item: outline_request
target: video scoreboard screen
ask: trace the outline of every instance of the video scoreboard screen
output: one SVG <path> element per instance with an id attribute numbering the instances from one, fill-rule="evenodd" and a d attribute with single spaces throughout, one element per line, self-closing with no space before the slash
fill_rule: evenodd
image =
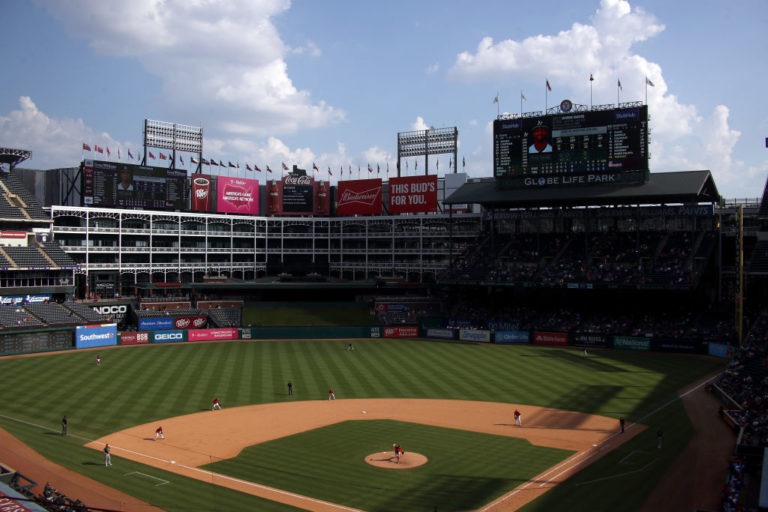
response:
<path id="1" fill-rule="evenodd" d="M 647 105 L 598 111 L 581 111 L 526 118 L 498 119 L 494 121 L 494 174 L 500 186 L 505 188 L 584 185 L 597 184 L 621 184 L 640 183 L 646 181 L 648 176 L 648 132 Z"/>
<path id="2" fill-rule="evenodd" d="M 187 170 L 177 170 L 113 162 L 85 160 L 82 165 L 82 197 L 84 206 L 131 208 L 164 209 L 182 210 L 187 208 Z"/>

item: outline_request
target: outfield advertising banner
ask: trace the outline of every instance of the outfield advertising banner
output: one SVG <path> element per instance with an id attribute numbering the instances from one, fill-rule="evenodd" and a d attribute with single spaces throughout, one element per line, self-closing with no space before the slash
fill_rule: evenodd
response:
<path id="1" fill-rule="evenodd" d="M 539 332 L 535 332 L 533 338 L 534 344 L 543 345 L 549 345 L 564 346 L 568 344 L 568 333 Z"/>
<path id="2" fill-rule="evenodd" d="M 643 337 L 615 336 L 613 338 L 613 348 L 615 349 L 647 351 L 651 349 L 651 339 Z"/>
<path id="3" fill-rule="evenodd" d="M 677 339 L 662 339 L 654 338 L 652 341 L 652 350 L 660 352 L 691 353 L 702 354 L 706 352 L 706 347 L 704 343 L 699 340 Z"/>
<path id="4" fill-rule="evenodd" d="M 177 317 L 173 319 L 173 329 L 195 329 L 206 328 L 208 319 L 204 317 Z"/>
<path id="5" fill-rule="evenodd" d="M 383 336 L 386 338 L 407 338 L 418 337 L 418 326 L 403 326 L 401 327 L 383 327 Z"/>
<path id="6" fill-rule="evenodd" d="M 511 343 L 530 343 L 530 333 L 527 331 L 496 331 L 494 341 L 496 344 Z"/>
<path id="7" fill-rule="evenodd" d="M 219 176 L 217 177 L 217 204 L 216 208 L 218 212 L 249 215 L 257 215 L 259 212 L 258 195 L 259 191 L 259 180 Z"/>
<path id="8" fill-rule="evenodd" d="M 436 212 L 438 204 L 437 197 L 438 185 L 438 180 L 437 175 L 429 175 L 425 176 L 420 176 L 396 178 L 390 178 L 389 183 L 389 197 L 388 208 L 390 214 L 407 213 L 421 213 Z"/>
<path id="9" fill-rule="evenodd" d="M 150 341 L 150 332 L 124 332 L 120 333 L 119 340 L 120 345 L 127 345 L 148 344 Z"/>
<path id="10" fill-rule="evenodd" d="M 720 343 L 708 342 L 708 355 L 723 358 L 730 358 L 730 350 L 729 352 L 730 345 Z"/>
<path id="11" fill-rule="evenodd" d="M 609 336 L 589 333 L 575 333 L 570 335 L 570 344 L 574 346 L 593 348 L 605 348 L 609 346 Z"/>
<path id="12" fill-rule="evenodd" d="M 186 331 L 178 330 L 166 330 L 168 331 L 151 332 L 151 343 L 169 343 L 182 342 L 187 341 Z"/>
<path id="13" fill-rule="evenodd" d="M 170 330 L 174 328 L 173 318 L 165 317 L 161 318 L 139 318 L 139 328 L 141 331 L 164 330 Z"/>
<path id="14" fill-rule="evenodd" d="M 92 310 L 97 313 L 118 323 L 123 321 L 128 313 L 130 305 L 129 301 L 124 303 L 100 303 L 100 304 L 91 306 Z"/>
<path id="15" fill-rule="evenodd" d="M 188 331 L 188 340 L 191 341 L 216 340 L 234 340 L 238 339 L 238 335 L 239 333 L 237 328 L 222 328 L 218 329 L 206 329 L 192 330 Z"/>
<path id="16" fill-rule="evenodd" d="M 426 330 L 426 336 L 431 338 L 450 339 L 455 339 L 455 335 L 456 331 L 452 329 L 436 328 L 431 328 Z"/>
<path id="17" fill-rule="evenodd" d="M 75 346 L 77 349 L 103 346 L 117 345 L 117 324 L 101 324 L 82 326 L 77 326 L 75 333 Z"/>
<path id="18" fill-rule="evenodd" d="M 382 212 L 382 179 L 367 179 L 365 180 L 357 180 L 339 181 L 338 186 L 338 199 L 336 211 L 338 215 L 380 215 Z"/>
<path id="19" fill-rule="evenodd" d="M 461 329 L 459 331 L 459 339 L 465 341 L 485 342 L 490 343 L 491 339 L 491 331 L 487 330 Z"/>

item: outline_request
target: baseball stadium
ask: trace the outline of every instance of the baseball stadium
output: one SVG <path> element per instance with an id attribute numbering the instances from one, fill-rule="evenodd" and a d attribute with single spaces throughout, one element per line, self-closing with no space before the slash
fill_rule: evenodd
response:
<path id="1" fill-rule="evenodd" d="M 486 178 L 470 178 L 456 169 L 458 132 L 454 127 L 397 133 L 397 176 L 327 182 L 296 165 L 269 176 L 257 167 L 232 176 L 202 153 L 202 129 L 146 119 L 140 163 L 85 158 L 71 168 L 25 169 L 30 150 L 0 148 L 0 375 L 7 391 L 0 419 L 0 510 L 183 511 L 641 511 L 720 511 L 761 509 L 768 486 L 763 472 L 767 434 L 765 416 L 768 248 L 768 189 L 755 199 L 723 199 L 709 170 L 652 173 L 648 165 L 648 112 L 645 104 L 627 103 L 608 107 L 561 105 L 538 115 L 501 115 L 493 122 L 494 168 Z M 401 173 L 404 160 L 449 154 L 454 167 L 445 175 Z M 147 164 L 151 151 L 168 151 L 170 167 Z M 551 137 L 544 153 L 534 155 L 533 132 Z M 181 153 L 199 165 L 194 173 L 174 167 Z"/>

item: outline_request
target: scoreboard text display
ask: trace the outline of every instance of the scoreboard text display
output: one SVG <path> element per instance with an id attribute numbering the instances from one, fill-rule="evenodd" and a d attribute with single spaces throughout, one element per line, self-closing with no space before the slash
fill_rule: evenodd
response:
<path id="1" fill-rule="evenodd" d="M 644 183 L 648 175 L 648 136 L 647 105 L 599 111 L 580 111 L 526 118 L 494 120 L 494 175 L 502 187 L 514 188 L 606 184 Z"/>
<path id="2" fill-rule="evenodd" d="M 83 206 L 161 209 L 170 209 L 179 210 L 186 209 L 187 174 L 185 170 L 177 170 L 114 162 L 85 160 L 82 165 L 82 191 Z"/>

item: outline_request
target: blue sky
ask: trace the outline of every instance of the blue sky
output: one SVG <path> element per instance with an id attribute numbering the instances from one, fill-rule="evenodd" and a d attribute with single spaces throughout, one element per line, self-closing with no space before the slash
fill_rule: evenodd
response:
<path id="1" fill-rule="evenodd" d="M 763 106 L 767 72 L 764 63 L 768 42 L 768 3 L 763 0 L 679 0 L 561 0 L 539 3 L 512 1 L 425 1 L 145 0 L 19 1 L 1 0 L 5 23 L 0 35 L 0 49 L 6 72 L 0 94 L 0 146 L 32 150 L 34 156 L 25 166 L 40 169 L 75 166 L 83 157 L 82 144 L 106 146 L 126 159 L 127 150 L 139 151 L 144 118 L 203 127 L 204 157 L 279 170 L 282 162 L 311 170 L 314 162 L 335 183 L 341 169 L 358 169 L 395 167 L 397 132 L 457 126 L 459 133 L 459 168 L 475 178 L 492 176 L 492 122 L 498 110 L 493 100 L 498 92 L 501 112 L 519 113 L 521 92 L 525 93 L 524 112 L 545 110 L 545 80 L 553 87 L 546 100 L 549 107 L 565 99 L 590 105 L 589 74 L 593 74 L 592 104 L 616 103 L 618 79 L 622 81 L 621 101 L 645 101 L 645 76 L 656 85 L 647 89 L 651 129 L 651 172 L 709 169 L 725 198 L 759 198 L 768 174 L 768 110 Z M 449 155 L 430 159 L 431 172 L 446 173 Z"/>

